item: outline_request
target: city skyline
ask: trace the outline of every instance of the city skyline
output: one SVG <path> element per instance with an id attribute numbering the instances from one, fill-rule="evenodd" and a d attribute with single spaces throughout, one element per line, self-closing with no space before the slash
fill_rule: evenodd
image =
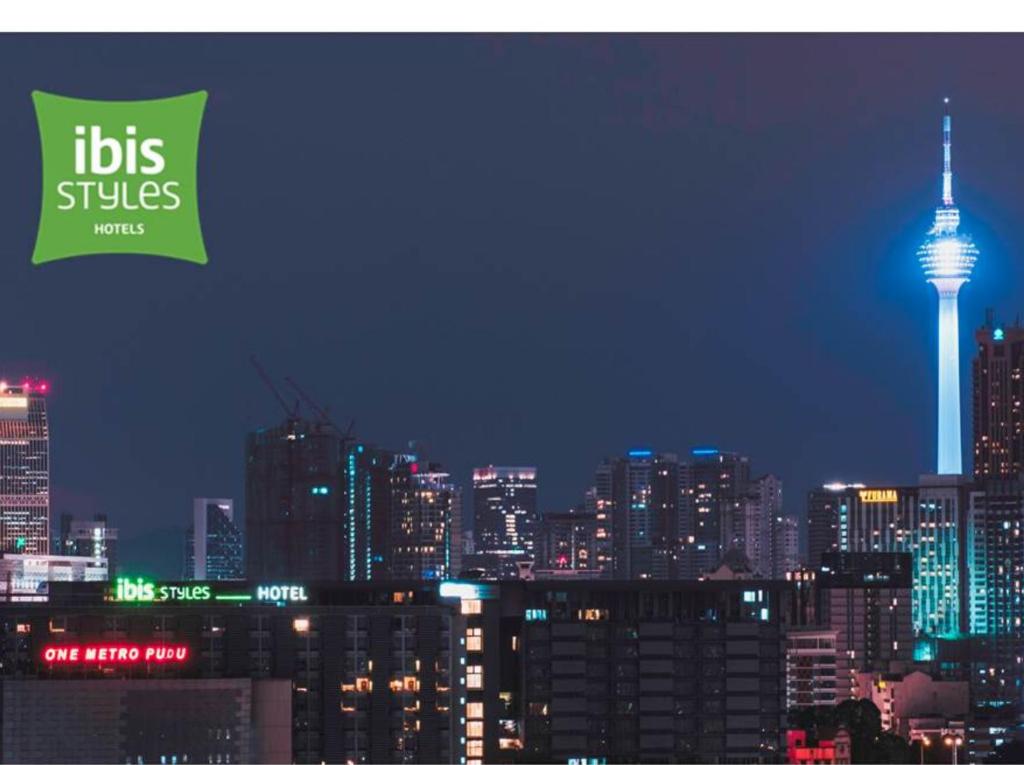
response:
<path id="1" fill-rule="evenodd" d="M 212 264 L 199 272 L 111 257 L 35 270 L 11 261 L 4 270 L 18 311 L 49 299 L 69 306 L 93 344 L 82 344 L 63 319 L 45 313 L 12 342 L 5 374 L 44 373 L 54 381 L 54 512 L 107 513 L 120 528 L 128 562 L 137 539 L 181 518 L 160 543 L 175 547 L 193 494 L 242 498 L 241 445 L 245 432 L 274 422 L 275 406 L 247 366 L 247 353 L 257 351 L 272 371 L 294 376 L 339 415 L 357 417 L 357 436 L 374 444 L 425 443 L 465 490 L 478 464 L 531 464 L 544 476 L 541 509 L 563 511 L 579 500 L 597 460 L 636 446 L 679 452 L 706 441 L 746 454 L 789 486 L 786 511 L 804 515 L 802 492 L 830 480 L 907 484 L 934 463 L 934 298 L 922 288 L 914 254 L 935 198 L 936 126 L 947 93 L 958 114 L 958 196 L 985 259 L 962 296 L 960 342 L 981 323 L 986 305 L 1012 317 L 1024 300 L 1012 290 L 1022 271 L 1014 260 L 1015 170 L 1024 160 L 1010 134 L 1024 117 L 986 84 L 985 72 L 1018 60 L 1009 42 L 866 36 L 831 44 L 804 37 L 781 40 L 597 38 L 590 40 L 410 40 L 403 50 L 389 40 L 271 41 L 293 64 L 268 79 L 246 55 L 246 41 L 223 39 L 216 53 L 192 37 L 174 43 L 112 40 L 110 56 L 148 48 L 139 73 L 118 72 L 117 87 L 128 98 L 204 86 L 211 91 L 210 114 L 202 141 L 200 183 Z M 4 94 L 27 105 L 0 129 L 15 148 L 11 177 L 32 178 L 36 134 L 26 96 L 31 87 L 103 97 L 88 85 L 110 62 L 66 66 L 83 37 L 62 46 L 13 40 L 3 56 L 20 56 L 43 82 L 11 78 Z M 275 124 L 247 119 L 269 93 L 320 124 L 343 124 L 343 135 L 365 151 L 329 148 L 326 135 L 312 130 L 309 144 L 337 159 L 345 178 L 398 178 L 399 186 L 376 183 L 361 191 L 268 154 Z M 434 378 L 409 381 L 401 369 L 429 363 L 436 346 L 413 339 L 403 362 L 366 340 L 369 330 L 402 335 L 417 317 L 452 350 Z M 319 213 L 296 208 L 278 191 L 252 183 L 244 200 L 228 191 L 251 177 L 244 153 L 263 155 L 273 173 L 325 193 Z M 344 114 L 306 97 L 319 75 L 303 81 L 300 70 L 340 71 L 354 58 L 379 61 L 377 75 L 362 82 L 340 75 L 339 92 L 350 95 Z M 31 238 L 36 198 L 5 179 L 0 195 L 15 222 L 3 233 L 12 252 Z M 368 135 L 381 120 L 350 106 L 374 102 L 389 124 L 403 124 L 409 106 L 438 98 L 452 117 L 443 124 L 425 118 L 417 130 Z M 471 373 L 496 347 L 480 338 L 495 338 L 525 364 L 476 387 Z M 284 315 L 287 341 L 262 308 L 276 303 L 275 267 L 302 296 Z M 632 266 L 645 299 L 609 310 L 606 298 Z M 725 52 L 719 89 L 686 72 L 717 49 Z M 492 197 L 464 193 L 481 181 L 477 162 L 461 159 L 465 154 L 491 157 Z M 418 96 L 404 62 L 410 58 L 445 85 Z M 394 295 L 398 309 L 382 318 L 359 292 Z M 382 224 L 380 205 L 415 224 L 405 236 Z M 112 487 L 100 480 L 111 463 L 124 466 L 124 479 Z M 493 114 L 460 101 L 461 92 L 480 92 Z M 925 66 L 941 46 L 961 63 Z M 664 372 L 634 373 L 657 350 Z M 562 381 L 577 393 L 567 402 L 544 381 Z M 181 357 L 205 371 L 199 380 L 182 372 Z M 897 77 L 875 60 L 909 62 Z M 408 140 L 398 166 L 384 149 Z M 454 311 L 441 310 L 429 295 L 450 295 Z M 334 305 L 339 315 L 326 329 L 317 318 Z M 795 77 L 804 85 L 805 97 L 780 84 Z M 352 212 L 335 237 L 337 207 Z M 820 62 L 817 73 L 801 71 L 807 55 Z M 263 216 L 281 222 L 265 229 L 252 223 Z M 581 67 L 597 79 L 579 87 Z M 180 70 L 181 50 L 197 68 Z"/>

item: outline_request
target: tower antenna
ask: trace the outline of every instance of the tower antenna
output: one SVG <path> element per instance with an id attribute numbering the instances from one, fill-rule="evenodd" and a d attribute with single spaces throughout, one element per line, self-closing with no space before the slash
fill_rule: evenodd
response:
<path id="1" fill-rule="evenodd" d="M 948 108 L 949 98 L 944 98 L 944 103 L 947 107 L 943 122 L 943 138 L 944 158 L 943 181 L 943 204 L 948 207 L 954 205 L 952 190 L 951 149 L 951 119 Z"/>

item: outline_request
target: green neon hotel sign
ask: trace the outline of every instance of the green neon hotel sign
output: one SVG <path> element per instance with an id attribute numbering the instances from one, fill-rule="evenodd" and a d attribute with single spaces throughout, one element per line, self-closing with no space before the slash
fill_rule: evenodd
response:
<path id="1" fill-rule="evenodd" d="M 260 585 L 249 591 L 241 590 L 226 583 L 163 583 L 140 577 L 119 577 L 114 581 L 109 600 L 122 603 L 178 603 L 220 601 L 227 602 L 252 602 L 280 604 L 309 601 L 305 586 L 272 584 Z"/>

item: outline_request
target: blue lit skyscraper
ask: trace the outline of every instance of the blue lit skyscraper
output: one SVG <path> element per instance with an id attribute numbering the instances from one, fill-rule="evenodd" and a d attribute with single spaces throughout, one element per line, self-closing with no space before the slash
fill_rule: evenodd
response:
<path id="1" fill-rule="evenodd" d="M 201 581 L 212 580 L 238 580 L 244 578 L 244 564 L 242 534 L 234 519 L 233 499 L 195 498 L 193 505 L 193 521 L 186 531 L 185 566 L 184 579 Z"/>
<path id="2" fill-rule="evenodd" d="M 953 202 L 951 160 L 951 117 L 947 114 L 943 120 L 944 152 L 943 188 L 942 205 L 936 209 L 934 223 L 918 252 L 919 260 L 929 282 L 935 286 L 939 299 L 938 423 L 938 447 L 937 474 L 962 474 L 957 297 L 961 286 L 968 281 L 979 251 L 969 237 L 958 232 L 960 212 Z"/>

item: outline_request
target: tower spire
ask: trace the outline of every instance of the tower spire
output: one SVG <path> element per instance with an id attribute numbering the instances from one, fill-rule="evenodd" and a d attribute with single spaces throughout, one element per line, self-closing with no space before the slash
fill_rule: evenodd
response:
<path id="1" fill-rule="evenodd" d="M 951 118 L 948 112 L 948 106 L 949 100 L 948 97 L 943 99 L 947 107 L 943 120 L 943 135 L 944 157 L 943 180 L 943 204 L 946 206 L 953 206 L 951 159 Z"/>

